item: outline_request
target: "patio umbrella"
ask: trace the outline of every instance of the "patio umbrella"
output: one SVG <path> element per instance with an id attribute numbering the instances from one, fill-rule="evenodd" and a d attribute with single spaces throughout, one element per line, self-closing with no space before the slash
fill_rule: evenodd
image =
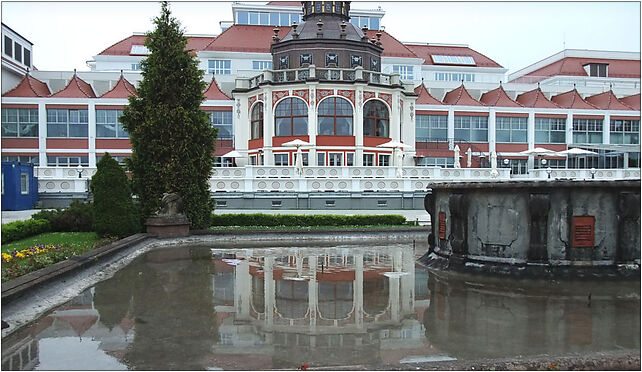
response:
<path id="1" fill-rule="evenodd" d="M 454 168 L 461 168 L 460 163 L 460 149 L 458 145 L 456 145 L 454 149 Z"/>
<path id="2" fill-rule="evenodd" d="M 547 156 L 556 155 L 556 152 L 545 148 L 535 147 L 535 148 L 527 150 L 521 151 L 520 154 L 526 155 L 543 156 Z"/>
<path id="3" fill-rule="evenodd" d="M 224 158 L 239 158 L 243 157 L 243 155 L 237 151 L 235 150 L 233 150 L 221 156 Z"/>
<path id="4" fill-rule="evenodd" d="M 377 145 L 376 147 L 389 148 L 393 148 L 393 157 L 394 165 L 397 169 L 396 170 L 396 177 L 401 179 L 402 175 L 402 164 L 403 154 L 400 150 L 406 148 L 411 148 L 411 146 L 395 140 L 391 140 L 391 141 Z M 394 152 L 397 151 L 397 153 Z"/>
<path id="5" fill-rule="evenodd" d="M 301 146 L 297 146 L 296 158 L 295 165 L 295 172 L 299 175 L 303 175 L 303 168 L 302 153 Z"/>
<path id="6" fill-rule="evenodd" d="M 282 146 L 287 147 L 294 147 L 307 146 L 311 146 L 311 143 L 298 139 L 294 139 L 296 140 L 289 141 L 282 144 Z"/>
<path id="7" fill-rule="evenodd" d="M 598 155 L 598 153 L 592 151 L 586 150 L 579 148 L 573 148 L 566 150 L 555 153 L 558 155 Z"/>
<path id="8" fill-rule="evenodd" d="M 412 146 L 403 143 L 398 141 L 392 140 L 391 141 L 377 145 L 376 147 L 392 148 L 396 148 L 407 149 L 411 148 Z"/>
<path id="9" fill-rule="evenodd" d="M 467 158 L 467 168 L 470 168 L 472 164 L 472 151 L 470 147 L 469 147 L 466 152 Z"/>

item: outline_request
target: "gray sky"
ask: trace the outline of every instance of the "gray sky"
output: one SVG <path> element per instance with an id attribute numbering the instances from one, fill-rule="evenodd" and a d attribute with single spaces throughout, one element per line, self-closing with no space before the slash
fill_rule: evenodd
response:
<path id="1" fill-rule="evenodd" d="M 380 6 L 386 11 L 382 24 L 390 34 L 402 41 L 467 44 L 475 50 L 487 56 L 513 72 L 567 48 L 640 52 L 640 2 L 355 2 L 351 6 L 356 9 L 371 9 Z M 85 62 L 109 46 L 136 32 L 146 32 L 152 29 L 151 19 L 159 14 L 159 2 L 14 2 L 2 1 L 2 22 L 34 43 L 33 63 L 39 70 L 89 70 Z M 232 20 L 231 2 L 172 2 L 170 6 L 174 16 L 179 19 L 187 34 L 220 34 L 219 20 Z"/>

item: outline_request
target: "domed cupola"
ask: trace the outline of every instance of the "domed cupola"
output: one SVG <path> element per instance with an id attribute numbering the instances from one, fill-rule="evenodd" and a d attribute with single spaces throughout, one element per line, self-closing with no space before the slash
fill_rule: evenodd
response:
<path id="1" fill-rule="evenodd" d="M 353 69 L 360 66 L 365 70 L 380 71 L 381 56 L 383 49 L 379 40 L 369 40 L 365 33 L 349 22 L 350 1 L 303 1 L 303 21 L 299 24 L 293 24 L 289 33 L 281 40 L 276 35 L 279 30 L 275 28 L 274 42 L 271 47 L 274 70 L 306 68 L 310 65 L 314 65 L 319 68 L 330 68 Z"/>

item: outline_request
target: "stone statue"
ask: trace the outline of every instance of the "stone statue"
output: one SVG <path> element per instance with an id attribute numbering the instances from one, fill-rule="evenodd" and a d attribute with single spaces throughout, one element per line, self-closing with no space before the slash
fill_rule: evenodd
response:
<path id="1" fill-rule="evenodd" d="M 160 210 L 155 215 L 162 216 L 171 216 L 182 215 L 183 207 L 183 202 L 181 197 L 176 193 L 164 193 L 161 202 L 161 206 Z"/>

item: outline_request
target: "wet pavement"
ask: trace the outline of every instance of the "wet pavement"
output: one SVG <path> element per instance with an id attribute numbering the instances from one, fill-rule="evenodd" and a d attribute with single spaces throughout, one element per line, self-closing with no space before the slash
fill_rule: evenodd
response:
<path id="1" fill-rule="evenodd" d="M 317 368 L 355 366 L 347 369 L 379 369 L 388 366 L 427 368 L 453 362 L 460 366 L 474 366 L 473 361 L 488 358 L 536 358 L 542 355 L 592 354 L 640 348 L 640 281 L 553 281 L 489 279 L 439 272 L 429 272 L 414 261 L 424 247 L 413 249 L 412 244 L 361 246 L 213 249 L 206 247 L 177 247 L 149 251 L 108 279 L 95 285 L 72 300 L 2 340 L 2 370 L 134 369 L 177 370 L 227 369 L 246 370 Z"/>

